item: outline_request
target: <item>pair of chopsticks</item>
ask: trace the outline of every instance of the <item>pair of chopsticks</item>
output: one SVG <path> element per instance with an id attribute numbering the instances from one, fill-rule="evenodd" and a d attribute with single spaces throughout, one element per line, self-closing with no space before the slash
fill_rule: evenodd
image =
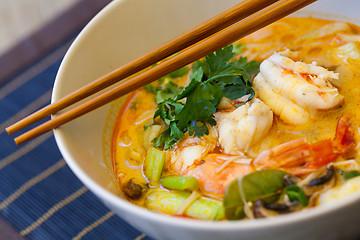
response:
<path id="1" fill-rule="evenodd" d="M 316 1 L 317 0 L 246 0 L 225 11 L 190 30 L 169 41 L 157 48 L 99 78 L 93 82 L 30 115 L 22 120 L 8 127 L 6 131 L 10 134 L 14 133 L 42 119 L 58 112 L 73 104 L 90 96 L 160 61 L 161 63 L 121 82 L 115 87 L 113 87 L 101 94 L 55 117 L 50 120 L 15 138 L 15 143 L 18 145 L 47 132 L 102 106 L 134 90 L 152 82 L 211 53 L 234 42 L 239 39 L 264 27 Z M 167 58 L 175 53 L 179 53 L 168 59 Z"/>

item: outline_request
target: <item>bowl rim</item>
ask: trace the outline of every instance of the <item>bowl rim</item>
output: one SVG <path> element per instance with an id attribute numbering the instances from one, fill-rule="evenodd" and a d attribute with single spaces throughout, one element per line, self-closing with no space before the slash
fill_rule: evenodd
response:
<path id="1" fill-rule="evenodd" d="M 80 167 L 73 159 L 72 155 L 65 147 L 62 130 L 57 129 L 53 130 L 57 145 L 66 162 L 75 175 L 79 178 L 81 182 L 85 185 L 101 199 L 124 212 L 130 212 L 139 217 L 158 222 L 194 229 L 212 231 L 224 230 L 249 231 L 260 228 L 264 229 L 271 228 L 275 226 L 285 226 L 312 218 L 320 217 L 329 213 L 341 210 L 359 202 L 360 196 L 360 192 L 339 200 L 330 205 L 320 206 L 314 208 L 288 214 L 280 215 L 275 217 L 262 219 L 250 220 L 220 221 L 203 221 L 181 218 L 163 214 L 150 211 L 145 208 L 138 206 L 110 192 L 102 187 L 97 183 L 87 174 Z M 64 57 L 61 63 L 55 81 L 51 101 L 52 103 L 59 99 L 59 83 L 62 73 L 66 68 L 68 60 L 73 56 L 78 43 L 87 36 L 87 32 L 97 23 L 102 19 L 114 8 L 120 7 L 122 3 L 129 0 L 119 0 L 111 2 L 104 8 L 84 27 L 71 45 Z"/>

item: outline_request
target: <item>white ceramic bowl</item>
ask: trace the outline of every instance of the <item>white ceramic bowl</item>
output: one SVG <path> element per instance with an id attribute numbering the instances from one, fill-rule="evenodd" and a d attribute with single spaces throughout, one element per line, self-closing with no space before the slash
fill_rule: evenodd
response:
<path id="1" fill-rule="evenodd" d="M 111 176 L 112 171 L 107 159 L 109 150 L 108 145 L 103 143 L 103 135 L 110 135 L 109 126 L 104 126 L 110 109 L 109 104 L 55 130 L 55 137 L 61 152 L 70 167 L 80 180 L 103 201 L 107 206 L 132 225 L 138 229 L 157 239 L 177 239 L 181 240 L 200 239 L 277 239 L 343 239 L 349 237 L 360 237 L 360 229 L 358 225 L 360 218 L 360 193 L 330 206 L 318 208 L 273 218 L 260 220 L 211 222 L 182 219 L 153 213 L 130 203 L 120 197 L 117 187 Z M 95 17 L 78 36 L 66 55 L 59 70 L 55 83 L 52 100 L 55 101 L 89 82 L 140 55 L 239 2 L 234 0 L 118 0 L 112 2 Z M 324 16 L 328 18 L 343 19 L 359 24 L 358 13 L 360 6 L 360 1 L 352 0 L 321 0 L 300 13 L 304 15 Z"/>

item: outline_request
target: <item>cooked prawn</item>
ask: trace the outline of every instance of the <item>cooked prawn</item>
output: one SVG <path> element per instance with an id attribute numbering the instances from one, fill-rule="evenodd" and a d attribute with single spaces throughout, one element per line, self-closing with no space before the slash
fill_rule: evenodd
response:
<path id="1" fill-rule="evenodd" d="M 183 175 L 188 171 L 190 166 L 196 164 L 196 161 L 199 161 L 217 146 L 217 141 L 218 137 L 215 128 L 208 126 L 209 134 L 201 137 L 186 136 L 180 141 L 176 143 L 175 147 L 171 150 L 167 151 L 167 155 L 166 160 L 168 168 L 175 172 L 175 173 Z"/>
<path id="2" fill-rule="evenodd" d="M 266 135 L 272 124 L 273 116 L 271 109 L 258 99 L 254 99 L 238 108 L 229 108 L 214 115 L 217 121 L 216 128 L 210 127 L 209 135 L 205 135 L 200 138 L 188 136 L 176 144 L 174 148 L 167 152 L 167 167 L 174 172 L 181 175 L 192 175 L 196 177 L 202 190 L 210 195 L 221 197 L 225 190 L 226 185 L 233 179 L 239 176 L 253 171 L 253 167 L 249 165 L 252 159 L 244 154 L 248 149 L 259 141 L 262 137 Z M 222 154 L 214 154 L 214 150 L 219 141 Z"/>
<path id="3" fill-rule="evenodd" d="M 245 156 L 234 156 L 223 154 L 209 154 L 203 159 L 199 162 L 198 166 L 192 168 L 186 175 L 194 176 L 198 181 L 200 190 L 208 195 L 221 198 L 225 191 L 227 185 L 234 179 L 240 176 L 248 174 L 255 170 L 251 164 L 251 159 Z"/>
<path id="4" fill-rule="evenodd" d="M 273 110 L 275 114 L 279 116 L 285 122 L 293 124 L 304 124 L 309 120 L 313 111 L 329 109 L 336 107 L 344 101 L 344 97 L 339 93 L 337 88 L 331 85 L 331 81 L 338 79 L 338 74 L 316 65 L 316 63 L 308 64 L 301 62 L 296 62 L 289 57 L 294 58 L 295 53 L 288 51 L 274 54 L 260 64 L 260 73 L 254 78 L 254 85 L 259 98 Z"/>
<path id="5" fill-rule="evenodd" d="M 273 114 L 270 108 L 264 104 L 261 100 L 254 98 L 254 99 L 240 107 L 230 112 L 228 111 L 223 111 L 215 113 L 215 120 L 216 118 L 220 145 L 224 153 L 234 155 L 244 152 L 246 152 L 255 144 L 266 135 L 272 125 L 273 119 Z"/>
<path id="6" fill-rule="evenodd" d="M 335 160 L 340 156 L 345 154 L 354 149 L 355 143 L 354 134 L 350 120 L 347 116 L 343 116 L 339 120 L 336 131 L 335 138 L 332 140 L 329 139 L 314 143 L 309 143 L 304 140 L 306 139 L 297 139 L 274 147 L 268 150 L 263 151 L 253 162 L 255 167 L 261 169 L 281 169 L 295 175 L 301 175 L 312 172 L 321 167 Z"/>
<path id="7" fill-rule="evenodd" d="M 281 169 L 291 174 L 298 175 L 304 175 L 315 171 L 321 167 L 335 160 L 340 156 L 345 154 L 354 149 L 355 145 L 354 133 L 349 117 L 343 116 L 338 123 L 336 131 L 335 138 L 331 140 L 329 139 L 314 143 L 309 143 L 304 139 L 298 139 L 274 147 L 268 150 L 263 151 L 256 159 L 252 159 L 242 153 L 236 155 L 232 155 L 221 153 L 210 153 L 214 149 L 206 151 L 197 151 L 192 147 L 202 147 L 197 144 L 183 148 L 179 148 L 170 154 L 175 154 L 174 160 L 179 161 L 178 163 L 174 162 L 169 167 L 174 171 L 181 175 L 194 176 L 198 181 L 201 191 L 208 195 L 221 198 L 223 195 L 226 187 L 233 179 L 260 169 Z M 188 152 L 185 155 L 183 151 L 192 151 L 193 155 Z M 176 158 L 179 154 L 183 158 Z"/>

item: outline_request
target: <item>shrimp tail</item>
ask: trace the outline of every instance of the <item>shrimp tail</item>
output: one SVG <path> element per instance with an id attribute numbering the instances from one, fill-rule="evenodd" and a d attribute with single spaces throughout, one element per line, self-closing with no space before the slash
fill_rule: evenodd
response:
<path id="1" fill-rule="evenodd" d="M 335 137 L 333 141 L 333 146 L 336 152 L 341 153 L 339 154 L 344 154 L 354 149 L 355 145 L 356 145 L 354 131 L 352 124 L 348 115 L 343 115 L 339 120 L 337 126 L 336 133 Z"/>
<path id="2" fill-rule="evenodd" d="M 338 122 L 335 137 L 333 140 L 329 139 L 313 143 L 308 143 L 303 139 L 298 139 L 285 143 L 263 152 L 253 161 L 254 166 L 259 168 L 276 169 L 281 169 L 296 175 L 300 175 L 314 171 L 318 168 L 336 160 L 340 156 L 345 154 L 355 148 L 355 142 L 354 133 L 350 119 L 348 116 L 342 116 Z"/>
<path id="3" fill-rule="evenodd" d="M 355 139 L 354 132 L 350 118 L 348 115 L 343 115 L 339 120 L 337 124 L 335 136 L 334 140 L 326 140 L 319 142 L 311 144 L 310 147 L 313 153 L 315 161 L 309 165 L 322 166 L 330 162 L 334 161 L 338 157 L 347 153 L 354 149 L 355 145 Z"/>

